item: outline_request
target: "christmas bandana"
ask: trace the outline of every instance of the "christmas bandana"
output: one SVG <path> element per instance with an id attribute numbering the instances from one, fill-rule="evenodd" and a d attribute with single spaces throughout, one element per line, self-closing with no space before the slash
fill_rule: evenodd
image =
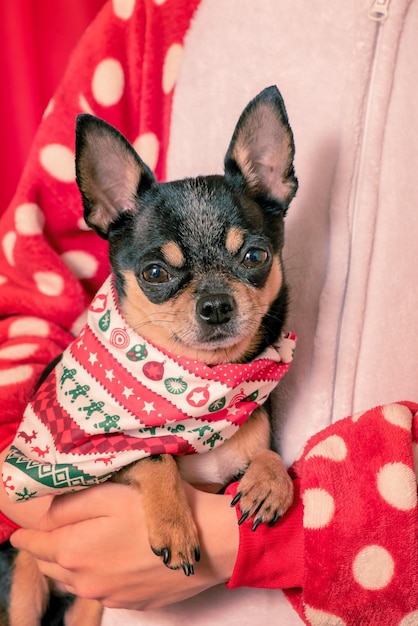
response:
<path id="1" fill-rule="evenodd" d="M 269 346 L 258 358 L 247 364 L 223 364 L 213 367 L 197 361 L 167 353 L 140 336 L 128 325 L 118 306 L 112 277 L 109 277 L 94 299 L 89 309 L 86 323 L 80 334 L 66 350 L 60 362 L 41 386 L 34 399 L 27 407 L 19 430 L 8 455 L 4 471 L 8 493 L 13 500 L 19 501 L 46 494 L 77 490 L 105 481 L 118 469 L 147 456 L 165 453 L 180 455 L 209 452 L 232 436 L 256 408 L 264 403 L 273 389 L 288 370 L 293 354 L 296 338 L 292 333 L 282 337 L 277 346 Z"/>

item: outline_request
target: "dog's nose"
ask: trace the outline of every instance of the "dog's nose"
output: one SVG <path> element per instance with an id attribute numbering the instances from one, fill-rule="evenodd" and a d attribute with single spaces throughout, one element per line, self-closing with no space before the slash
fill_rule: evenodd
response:
<path id="1" fill-rule="evenodd" d="M 211 325 L 227 323 L 231 318 L 234 312 L 236 305 L 234 298 L 228 294 L 221 293 L 219 294 L 212 294 L 206 295 L 200 298 L 197 303 L 196 308 L 198 316 L 206 323 Z"/>

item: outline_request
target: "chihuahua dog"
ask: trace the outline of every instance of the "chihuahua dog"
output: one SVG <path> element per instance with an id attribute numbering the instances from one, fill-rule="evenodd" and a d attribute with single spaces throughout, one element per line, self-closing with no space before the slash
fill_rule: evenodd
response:
<path id="1" fill-rule="evenodd" d="M 78 117 L 76 133 L 76 172 L 87 224 L 108 241 L 116 305 L 127 325 L 142 336 L 147 343 L 188 362 L 200 362 L 210 371 L 228 364 L 250 364 L 278 341 L 285 323 L 288 299 L 282 255 L 284 240 L 284 217 L 298 187 L 293 167 L 294 143 L 282 97 L 275 86 L 264 90 L 247 105 L 238 122 L 225 157 L 224 175 L 205 176 L 161 184 L 125 138 L 114 128 L 94 116 L 83 114 Z M 118 470 L 111 478 L 141 490 L 151 549 L 172 569 L 182 568 L 186 575 L 193 574 L 195 562 L 199 560 L 199 536 L 182 485 L 182 478 L 193 484 L 211 484 L 220 488 L 235 478 L 241 478 L 233 504 L 239 503 L 243 521 L 252 517 L 254 530 L 261 523 L 274 524 L 292 503 L 292 482 L 279 455 L 271 450 L 271 433 L 268 402 L 258 405 L 226 441 L 212 447 L 208 453 L 174 456 L 169 450 L 151 454 Z M 20 553 L 17 558 L 11 594 L 10 625 L 38 626 L 45 606 L 48 587 L 29 554 Z M 181 393 L 183 380 L 171 379 L 172 394 Z M 100 623 L 100 609 L 91 620 L 91 624 Z M 122 336 L 113 341 L 123 343 Z"/>

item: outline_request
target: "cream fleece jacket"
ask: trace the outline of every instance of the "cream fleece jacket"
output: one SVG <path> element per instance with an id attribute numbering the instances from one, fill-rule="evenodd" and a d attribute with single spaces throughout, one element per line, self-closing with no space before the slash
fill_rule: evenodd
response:
<path id="1" fill-rule="evenodd" d="M 407 0 L 386 1 L 388 16 L 381 22 L 370 19 L 371 1 L 331 2 L 324 0 L 301 4 L 282 0 L 228 0 L 224 2 L 202 1 L 188 32 L 174 98 L 168 165 L 168 178 L 222 170 L 222 159 L 238 113 L 249 99 L 267 84 L 277 84 L 284 97 L 296 142 L 296 172 L 301 186 L 288 214 L 285 259 L 293 295 L 289 325 L 298 335 L 298 350 L 292 367 L 277 393 L 276 414 L 281 419 L 277 440 L 288 463 L 296 458 L 308 437 L 339 418 L 380 403 L 418 398 L 418 333 L 415 329 L 418 309 L 416 242 L 418 238 L 418 179 L 415 173 L 418 163 L 418 111 L 416 104 L 418 65 L 418 3 Z M 124 615 L 124 624 L 156 625 L 181 623 L 185 619 L 201 626 L 221 622 L 224 626 L 261 626 L 277 618 L 279 626 L 300 626 L 302 622 L 279 591 L 235 589 L 233 598 L 221 588 L 173 608 L 137 616 Z"/>
<path id="2" fill-rule="evenodd" d="M 297 356 L 276 403 L 276 416 L 282 420 L 277 439 L 289 464 L 296 458 L 308 437 L 351 412 L 404 398 L 417 401 L 418 335 L 415 331 L 418 267 L 414 254 L 418 231 L 418 182 L 416 177 L 418 116 L 414 99 L 418 60 L 418 3 L 410 0 L 381 0 L 388 11 L 387 20 L 378 23 L 369 17 L 372 1 L 293 3 L 282 0 L 201 0 L 190 23 L 190 12 L 157 0 L 147 6 L 161 7 L 160 31 L 145 31 L 146 13 L 134 13 L 132 0 L 114 0 L 105 9 L 117 15 L 104 43 L 86 39 L 83 60 L 75 55 L 72 68 L 79 68 L 79 80 L 72 91 L 67 80 L 52 102 L 13 204 L 2 223 L 0 312 L 16 315 L 1 321 L 2 390 L 6 389 L 3 420 L 10 416 L 10 433 L 38 372 L 69 340 L 68 328 L 79 329 L 82 311 L 106 271 L 106 248 L 98 246 L 83 228 L 73 176 L 71 152 L 74 113 L 89 109 L 121 128 L 161 177 L 166 139 L 170 139 L 167 174 L 169 178 L 219 171 L 235 121 L 248 100 L 268 84 L 277 84 L 285 99 L 296 142 L 296 169 L 301 187 L 288 215 L 285 260 L 293 293 L 289 326 L 299 337 Z M 301 621 L 279 591 L 215 589 L 177 607 L 151 613 L 107 612 L 103 624 L 177 624 L 188 620 L 199 626 L 268 623 L 273 615 L 284 626 L 299 626 Z M 144 42 L 167 35 L 168 54 L 156 48 L 142 67 L 121 69 L 126 59 L 102 58 L 126 29 L 127 37 L 142 22 Z M 30 260 L 42 250 L 42 263 L 34 266 Z M 158 101 L 161 108 L 144 112 L 144 107 Z M 54 127 L 54 111 L 61 111 L 60 126 Z M 34 319 L 34 312 L 46 309 L 48 317 Z M 170 118 L 170 100 L 174 85 L 174 103 Z M 105 11 L 95 26 L 105 23 Z"/>

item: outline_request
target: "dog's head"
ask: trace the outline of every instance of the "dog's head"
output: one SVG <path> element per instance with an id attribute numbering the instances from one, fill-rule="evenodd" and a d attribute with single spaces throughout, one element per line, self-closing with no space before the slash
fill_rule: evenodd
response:
<path id="1" fill-rule="evenodd" d="M 280 333 L 287 307 L 287 295 L 282 258 L 284 238 L 284 215 L 298 187 L 293 168 L 294 144 L 284 105 L 277 88 L 269 87 L 247 105 L 238 122 L 225 158 L 225 176 L 206 176 L 160 184 L 125 138 L 115 129 L 96 117 L 85 115 L 78 116 L 76 135 L 76 164 L 77 180 L 82 196 L 87 224 L 108 240 L 110 257 L 122 310 L 131 326 L 146 338 L 171 351 L 212 364 L 244 360 L 254 356 Z"/>

